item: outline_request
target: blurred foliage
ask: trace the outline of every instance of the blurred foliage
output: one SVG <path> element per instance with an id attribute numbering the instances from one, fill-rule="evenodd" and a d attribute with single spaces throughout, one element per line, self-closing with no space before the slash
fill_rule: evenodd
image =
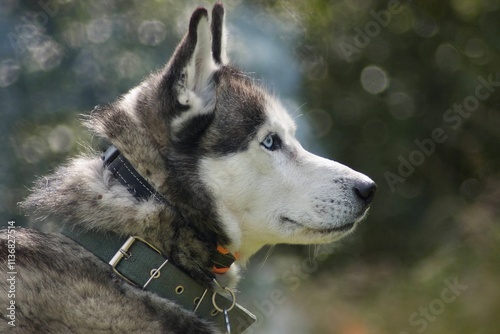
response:
<path id="1" fill-rule="evenodd" d="M 495 0 L 411 1 L 347 1 L 315 0 L 245 1 L 224 1 L 228 14 L 232 61 L 253 73 L 280 94 L 298 118 L 305 147 L 353 167 L 375 179 L 380 187 L 369 217 L 352 236 L 338 244 L 332 254 L 315 263 L 314 248 L 279 246 L 269 258 L 263 250 L 253 261 L 242 284 L 241 301 L 262 317 L 252 332 L 259 333 L 497 333 L 500 326 L 500 229 L 499 153 L 500 133 L 500 3 Z M 27 1 L 7 0 L 0 3 L 0 148 L 5 155 L 0 161 L 0 222 L 15 219 L 19 225 L 30 224 L 15 208 L 36 176 L 46 174 L 66 158 L 84 150 L 91 140 L 77 121 L 79 114 L 93 109 L 96 104 L 109 102 L 139 82 L 147 73 L 165 63 L 186 28 L 190 12 L 200 3 L 209 6 L 211 2 L 137 1 Z M 442 291 L 455 279 L 466 288 L 451 303 L 443 302 Z M 283 293 L 282 298 L 270 298 L 274 290 Z M 440 136 L 435 135 L 436 129 L 443 129 Z"/>

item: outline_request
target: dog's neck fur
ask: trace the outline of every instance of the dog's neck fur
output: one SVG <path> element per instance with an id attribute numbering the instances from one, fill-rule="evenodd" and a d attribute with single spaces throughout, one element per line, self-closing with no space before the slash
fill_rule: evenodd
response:
<path id="1" fill-rule="evenodd" d="M 209 233 L 202 233 L 196 230 L 196 225 L 204 222 L 187 221 L 188 224 L 194 224 L 189 228 L 185 228 L 186 220 L 168 206 L 153 199 L 145 201 L 137 200 L 104 166 L 99 155 L 88 155 L 71 160 L 69 164 L 60 168 L 53 174 L 39 180 L 35 191 L 22 203 L 22 207 L 32 214 L 35 218 L 52 220 L 59 223 L 76 224 L 90 230 L 111 232 L 126 236 L 135 235 L 146 239 L 157 247 L 178 266 L 202 284 L 209 287 L 212 283 L 210 256 L 216 248 L 218 241 Z M 225 274 L 224 280 L 226 285 L 236 285 L 235 269 Z"/>

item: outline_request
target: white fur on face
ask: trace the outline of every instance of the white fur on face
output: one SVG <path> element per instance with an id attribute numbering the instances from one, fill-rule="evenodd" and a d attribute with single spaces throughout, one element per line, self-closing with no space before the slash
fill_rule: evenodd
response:
<path id="1" fill-rule="evenodd" d="M 339 163 L 312 154 L 303 149 L 294 136 L 296 125 L 277 100 L 269 98 L 266 106 L 267 120 L 261 128 L 247 150 L 233 155 L 220 158 L 203 158 L 201 165 L 201 177 L 218 201 L 217 208 L 226 225 L 227 233 L 236 241 L 233 247 L 239 249 L 243 257 L 248 257 L 266 244 L 288 243 L 305 244 L 332 242 L 348 234 L 366 214 L 366 208 L 359 201 L 353 189 L 356 180 L 372 181 L 367 177 Z M 269 133 L 276 133 L 282 139 L 283 147 L 273 151 L 268 150 L 260 144 Z"/>

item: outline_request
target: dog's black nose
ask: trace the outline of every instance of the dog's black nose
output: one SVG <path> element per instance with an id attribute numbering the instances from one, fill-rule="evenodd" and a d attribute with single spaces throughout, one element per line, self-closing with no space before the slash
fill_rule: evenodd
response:
<path id="1" fill-rule="evenodd" d="M 373 202 L 374 196 L 376 192 L 377 186 L 373 181 L 358 181 L 354 186 L 353 188 L 355 193 L 364 203 L 367 206 Z"/>

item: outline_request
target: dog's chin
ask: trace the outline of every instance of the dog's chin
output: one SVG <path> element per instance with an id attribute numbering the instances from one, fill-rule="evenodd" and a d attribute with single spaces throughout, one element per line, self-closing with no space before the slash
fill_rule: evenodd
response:
<path id="1" fill-rule="evenodd" d="M 294 226 L 295 228 L 304 232 L 310 235 L 317 235 L 321 238 L 337 240 L 353 232 L 361 222 L 367 217 L 369 209 L 367 209 L 357 218 L 351 221 L 347 221 L 342 224 L 336 224 L 331 226 L 327 226 L 323 225 L 315 227 L 308 224 L 302 223 L 293 219 L 283 216 L 280 219 L 282 223 Z"/>

